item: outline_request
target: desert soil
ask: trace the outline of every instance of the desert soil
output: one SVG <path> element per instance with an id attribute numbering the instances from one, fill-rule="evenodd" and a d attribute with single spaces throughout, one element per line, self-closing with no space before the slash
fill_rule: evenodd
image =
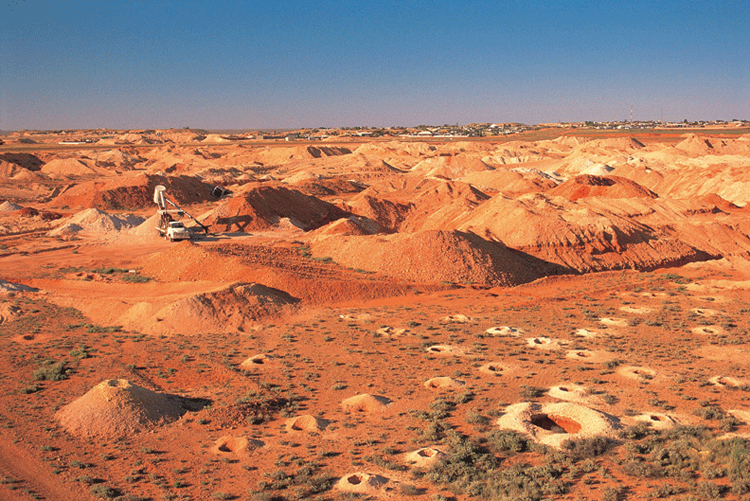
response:
<path id="1" fill-rule="evenodd" d="M 0 160 L 0 499 L 430 499 L 745 499 L 750 488 L 750 212 L 746 209 L 750 184 L 750 134 L 661 136 L 560 134 L 542 139 L 452 142 L 384 140 L 307 144 L 277 142 L 205 143 L 187 132 L 121 132 L 116 144 L 61 148 L 50 134 L 32 145 L 6 140 Z M 157 236 L 153 188 L 166 185 L 166 195 L 211 229 L 209 234 L 174 244 Z M 209 192 L 217 184 L 233 192 L 218 200 Z"/>

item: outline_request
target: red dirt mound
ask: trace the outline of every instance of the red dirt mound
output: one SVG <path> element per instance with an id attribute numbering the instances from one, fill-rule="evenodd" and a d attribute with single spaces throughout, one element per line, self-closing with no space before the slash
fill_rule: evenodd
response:
<path id="1" fill-rule="evenodd" d="M 347 179 L 339 178 L 333 178 L 329 179 L 321 178 L 316 179 L 306 179 L 289 184 L 301 192 L 307 195 L 317 197 L 322 197 L 337 196 L 337 195 L 358 193 L 364 190 L 365 186 Z"/>
<path id="2" fill-rule="evenodd" d="M 547 192 L 548 195 L 557 196 L 562 196 L 573 201 L 583 198 L 594 197 L 623 198 L 657 198 L 658 196 L 653 192 L 635 182 L 628 179 L 616 176 L 598 176 L 585 174 L 577 176 L 564 182 Z"/>
<path id="3" fill-rule="evenodd" d="M 42 210 L 38 210 L 32 207 L 23 207 L 19 212 L 20 217 L 39 217 L 45 221 L 50 221 L 59 219 L 63 217 L 62 214 L 51 211 Z"/>
<path id="4" fill-rule="evenodd" d="M 5 153 L 0 155 L 0 162 L 6 162 L 17 165 L 30 171 L 39 171 L 44 163 L 44 161 L 33 154 L 23 153 Z"/>
<path id="5" fill-rule="evenodd" d="M 320 158 L 324 156 L 336 156 L 350 154 L 353 152 L 349 149 L 344 147 L 338 147 L 322 146 L 318 147 L 314 146 L 307 147 L 307 151 L 312 158 Z"/>
<path id="6" fill-rule="evenodd" d="M 389 200 L 377 194 L 370 195 L 363 192 L 350 205 L 350 211 L 358 215 L 376 221 L 386 232 L 395 232 L 404 220 L 412 205 Z"/>
<path id="7" fill-rule="evenodd" d="M 331 235 L 370 235 L 382 232 L 381 228 L 375 221 L 357 216 L 348 216 L 350 217 L 340 219 L 326 225 L 311 232 L 310 235 L 320 235 L 324 236 Z"/>
<path id="8" fill-rule="evenodd" d="M 457 222 L 456 230 L 469 231 L 490 240 L 502 242 L 509 247 L 527 253 L 545 261 L 555 263 L 583 272 L 623 269 L 638 269 L 645 270 L 669 266 L 678 266 L 690 262 L 707 260 L 715 257 L 699 250 L 676 238 L 668 228 L 662 229 L 639 223 L 634 216 L 624 217 L 602 206 L 600 201 L 593 211 L 594 202 L 601 199 L 584 199 L 578 202 L 571 202 L 559 197 L 551 198 L 541 193 L 512 199 L 497 195 Z M 654 204 L 656 199 L 610 199 L 627 203 L 634 201 Z M 639 209 L 643 214 L 655 210 L 647 206 Z"/>
<path id="9" fill-rule="evenodd" d="M 438 231 L 427 231 L 411 234 L 397 234 L 385 236 L 336 236 L 311 243 L 314 255 L 331 257 L 335 262 L 353 268 L 380 273 L 387 276 L 407 281 L 427 283 L 449 282 L 486 284 L 496 286 L 512 286 L 532 281 L 541 277 L 569 271 L 540 261 L 522 253 L 514 251 L 497 242 L 490 242 L 470 233 Z"/>
<path id="10" fill-rule="evenodd" d="M 165 185 L 167 197 L 181 204 L 186 204 L 202 202 L 211 199 L 211 191 L 213 187 L 192 176 L 166 176 L 141 173 L 124 176 L 105 182 L 88 182 L 77 185 L 66 191 L 52 201 L 50 205 L 54 207 L 66 206 L 71 207 L 109 209 L 138 208 L 154 206 L 153 199 L 154 188 L 158 185 Z"/>
<path id="11" fill-rule="evenodd" d="M 227 232 L 238 231 L 242 232 L 264 230 L 278 223 L 281 218 L 289 218 L 295 224 L 305 230 L 309 230 L 317 228 L 347 215 L 342 209 L 311 196 L 305 195 L 299 191 L 274 184 L 251 183 L 245 186 L 243 192 L 237 194 L 210 213 L 204 220 L 204 224 L 209 224 L 213 231 L 223 231 Z"/>
<path id="12" fill-rule="evenodd" d="M 395 284 L 389 280 L 377 280 L 373 277 L 363 282 L 361 273 L 352 271 L 344 275 L 338 266 L 312 258 L 306 251 L 282 246 L 229 244 L 199 245 L 188 241 L 184 241 L 155 256 L 147 262 L 140 272 L 144 275 L 166 282 L 206 280 L 232 282 L 237 281 L 262 283 L 267 286 L 286 291 L 291 295 L 311 304 L 325 304 L 335 301 L 398 296 L 411 292 L 412 287 L 406 284 Z"/>
<path id="13" fill-rule="evenodd" d="M 425 230 L 435 230 L 451 228 L 454 220 L 472 211 L 490 197 L 473 187 L 465 183 L 448 181 L 433 181 L 431 184 L 417 185 L 418 193 L 414 198 L 412 208 L 406 216 L 403 224 L 399 226 L 399 231 L 410 232 Z"/>
<path id="14" fill-rule="evenodd" d="M 412 232 L 431 229 L 449 229 L 453 220 L 473 210 L 490 197 L 477 189 L 463 182 L 434 179 L 423 180 L 416 177 L 410 177 L 402 179 L 386 181 L 372 186 L 352 199 L 350 206 L 351 212 L 376 221 L 388 232 L 403 231 Z"/>
<path id="15" fill-rule="evenodd" d="M 224 332 L 236 332 L 251 326 L 260 319 L 276 315 L 300 301 L 281 290 L 254 283 L 238 283 L 222 289 L 203 293 L 181 299 L 163 308 L 155 313 L 141 303 L 130 309 L 121 319 L 127 327 L 149 334 L 180 334 L 187 335 Z"/>

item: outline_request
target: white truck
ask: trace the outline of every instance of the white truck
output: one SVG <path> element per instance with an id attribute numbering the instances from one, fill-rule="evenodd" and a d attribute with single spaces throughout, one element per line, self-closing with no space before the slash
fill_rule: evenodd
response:
<path id="1" fill-rule="evenodd" d="M 157 228 L 159 232 L 163 234 L 164 238 L 169 240 L 173 242 L 177 240 L 187 240 L 191 238 L 191 234 L 181 221 L 170 221 L 165 229 L 161 228 Z"/>

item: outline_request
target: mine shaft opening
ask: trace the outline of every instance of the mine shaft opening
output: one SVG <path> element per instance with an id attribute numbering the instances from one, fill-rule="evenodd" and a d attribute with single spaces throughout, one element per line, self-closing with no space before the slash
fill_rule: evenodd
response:
<path id="1" fill-rule="evenodd" d="M 359 476 L 355 475 L 352 475 L 347 478 L 347 481 L 349 484 L 356 485 L 360 484 L 362 480 Z"/>
<path id="2" fill-rule="evenodd" d="M 581 424 L 571 419 L 563 417 L 545 414 L 539 414 L 532 416 L 530 421 L 533 425 L 554 433 L 565 434 L 573 434 L 578 433 L 581 429 Z"/>
<path id="3" fill-rule="evenodd" d="M 435 456 L 436 452 L 435 450 L 431 449 L 423 449 L 419 451 L 418 450 L 418 455 L 422 457 L 429 458 Z"/>

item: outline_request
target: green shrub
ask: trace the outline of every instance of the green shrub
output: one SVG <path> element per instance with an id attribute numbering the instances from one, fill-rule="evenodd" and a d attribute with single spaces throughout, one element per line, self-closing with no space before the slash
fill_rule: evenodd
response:
<path id="1" fill-rule="evenodd" d="M 90 488 L 89 492 L 96 497 L 101 498 L 112 499 L 117 497 L 120 493 L 115 489 L 108 486 L 104 484 L 97 484 Z"/>
<path id="2" fill-rule="evenodd" d="M 597 457 L 607 452 L 614 444 L 614 442 L 604 437 L 594 437 L 590 438 L 585 438 L 574 440 L 566 440 L 561 444 L 562 448 L 568 456 L 577 461 L 579 460 Z"/>
<path id="3" fill-rule="evenodd" d="M 732 492 L 736 494 L 745 494 L 750 493 L 750 441 L 743 439 L 734 439 L 729 442 L 730 452 L 729 475 L 732 485 Z"/>
<path id="4" fill-rule="evenodd" d="M 520 396 L 525 399 L 533 399 L 538 398 L 542 396 L 546 393 L 545 389 L 535 387 L 527 385 L 522 385 L 519 392 Z"/>
<path id="5" fill-rule="evenodd" d="M 528 448 L 528 441 L 525 437 L 514 431 L 510 430 L 493 430 L 488 436 L 488 445 L 492 450 L 500 452 L 525 452 Z"/>
<path id="6" fill-rule="evenodd" d="M 60 381 L 68 378 L 70 372 L 65 361 L 55 363 L 51 361 L 47 361 L 47 365 L 42 366 L 32 372 L 32 379 L 36 381 L 44 380 L 49 381 Z"/>

